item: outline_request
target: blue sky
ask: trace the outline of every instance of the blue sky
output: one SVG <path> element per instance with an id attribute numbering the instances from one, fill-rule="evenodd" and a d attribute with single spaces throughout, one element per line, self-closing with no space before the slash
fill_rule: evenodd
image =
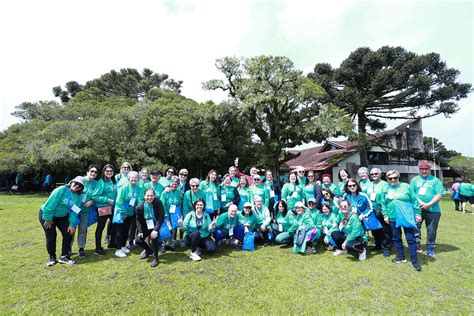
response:
<path id="1" fill-rule="evenodd" d="M 146 67 L 184 81 L 183 94 L 198 101 L 213 100 L 218 102 L 226 97 L 223 93 L 201 90 L 201 82 L 220 77 L 214 66 L 215 59 L 227 56 L 283 55 L 291 58 L 297 67 L 307 73 L 319 62 L 329 62 L 336 68 L 352 51 L 361 46 L 377 49 L 383 45 L 400 46 L 417 53 L 438 52 L 448 65 L 461 71 L 460 81 L 473 83 L 473 1 L 350 1 L 232 1 L 83 1 L 79 2 L 57 1 L 26 1 L 18 0 L 0 3 L 0 39 L 3 48 L 0 63 L 0 103 L 1 111 L 0 130 L 18 121 L 9 115 L 20 102 L 52 99 L 51 88 L 71 80 L 83 83 L 113 69 L 128 67 L 140 69 Z M 473 96 L 460 101 L 461 110 L 451 118 L 437 117 L 428 119 L 423 122 L 425 136 L 433 136 L 439 139 L 449 148 L 474 157 L 474 111 Z M 400 121 L 390 121 L 389 127 L 399 125 Z"/>

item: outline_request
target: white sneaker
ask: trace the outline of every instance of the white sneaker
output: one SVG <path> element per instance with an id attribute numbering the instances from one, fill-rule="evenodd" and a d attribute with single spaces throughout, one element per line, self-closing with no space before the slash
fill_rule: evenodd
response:
<path id="1" fill-rule="evenodd" d="M 123 258 L 127 256 L 121 249 L 117 249 L 119 250 L 116 250 L 115 255 L 116 257 Z"/>
<path id="2" fill-rule="evenodd" d="M 130 250 L 126 247 L 122 247 L 121 250 L 123 253 L 128 254 L 130 253 Z"/>
<path id="3" fill-rule="evenodd" d="M 363 252 L 359 254 L 359 259 L 360 261 L 365 260 L 366 260 L 366 249 L 364 248 Z"/>
<path id="4" fill-rule="evenodd" d="M 200 261 L 201 259 L 201 257 L 196 253 L 198 252 L 191 252 L 190 258 L 194 261 Z"/>
<path id="5" fill-rule="evenodd" d="M 347 254 L 347 250 L 344 250 L 336 249 L 333 254 L 334 256 L 345 255 Z"/>

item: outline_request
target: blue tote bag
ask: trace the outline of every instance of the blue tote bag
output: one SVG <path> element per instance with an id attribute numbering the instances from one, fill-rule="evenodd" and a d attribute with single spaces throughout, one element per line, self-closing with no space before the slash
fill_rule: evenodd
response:
<path id="1" fill-rule="evenodd" d="M 166 220 L 161 226 L 159 232 L 159 239 L 160 241 L 164 241 L 171 238 L 172 237 L 171 232 L 168 226 L 167 225 Z"/>
<path id="2" fill-rule="evenodd" d="M 382 226 L 379 221 L 376 217 L 374 213 L 372 211 L 368 217 L 363 219 L 363 223 L 366 230 L 376 230 L 382 228 Z"/>
<path id="3" fill-rule="evenodd" d="M 89 214 L 88 223 L 88 227 L 96 223 L 97 223 L 98 219 L 98 215 L 97 208 L 95 206 L 91 206 L 93 207 L 90 207 Z"/>
<path id="4" fill-rule="evenodd" d="M 410 203 L 399 201 L 394 201 L 391 203 L 395 203 L 396 217 L 396 227 L 415 228 L 417 228 L 415 218 L 415 214 L 414 209 L 412 204 Z"/>
<path id="5" fill-rule="evenodd" d="M 255 233 L 250 231 L 246 230 L 244 234 L 244 239 L 243 241 L 242 250 L 253 251 L 255 250 L 255 246 L 254 241 L 255 237 Z"/>
<path id="6" fill-rule="evenodd" d="M 170 218 L 171 224 L 173 229 L 175 229 L 179 227 L 178 220 L 180 217 L 182 220 L 182 215 L 180 207 L 176 206 L 175 213 L 170 213 Z"/>

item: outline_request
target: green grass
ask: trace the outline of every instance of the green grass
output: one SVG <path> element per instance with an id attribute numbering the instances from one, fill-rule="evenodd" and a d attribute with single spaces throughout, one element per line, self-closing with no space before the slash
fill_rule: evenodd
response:
<path id="1" fill-rule="evenodd" d="M 453 204 L 447 199 L 442 202 L 443 212 L 438 232 L 437 259 L 433 260 L 421 255 L 422 272 L 413 271 L 410 264 L 395 264 L 381 255 L 369 255 L 368 260 L 360 263 L 349 256 L 337 257 L 318 248 L 318 254 L 310 256 L 293 255 L 290 248 L 275 246 L 257 249 L 254 253 L 222 249 L 212 257 L 205 256 L 201 262 L 190 262 L 187 250 L 164 254 L 160 259 L 160 265 L 153 269 L 145 262 L 138 259 L 139 250 L 135 249 L 132 256 L 122 259 L 115 258 L 110 250 L 104 258 L 93 254 L 95 225 L 89 229 L 86 259 L 77 259 L 75 266 L 57 265 L 48 269 L 45 265 L 47 258 L 43 232 L 38 220 L 38 210 L 45 196 L 20 196 L 0 195 L 0 256 L 1 272 L 0 313 L 50 314 L 71 313 L 92 314 L 187 313 L 264 314 L 362 313 L 470 314 L 474 314 L 473 242 L 474 216 L 453 211 Z"/>

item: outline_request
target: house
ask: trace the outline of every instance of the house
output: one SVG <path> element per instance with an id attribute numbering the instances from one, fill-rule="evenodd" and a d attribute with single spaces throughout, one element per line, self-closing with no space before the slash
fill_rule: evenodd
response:
<path id="1" fill-rule="evenodd" d="M 407 121 L 393 129 L 373 134 L 369 138 L 374 144 L 368 153 L 369 169 L 375 167 L 381 169 L 384 176 L 387 171 L 394 169 L 399 171 L 401 175 L 401 181 L 408 182 L 415 176 L 419 174 L 418 169 L 418 160 L 408 155 L 400 154 L 409 151 L 413 153 L 420 152 L 424 150 L 423 139 L 422 123 L 421 119 L 413 119 Z M 335 140 L 328 140 L 322 145 L 302 150 L 290 150 L 296 157 L 286 162 L 290 169 L 294 169 L 298 166 L 303 166 L 308 170 L 312 170 L 316 172 L 320 175 L 327 173 L 331 174 L 334 182 L 338 183 L 338 172 L 342 169 L 347 169 L 353 178 L 357 176 L 357 171 L 360 166 L 360 157 L 358 151 L 358 141 L 346 140 L 339 141 Z M 442 182 L 444 177 L 458 177 L 461 175 L 446 164 L 441 162 L 431 163 L 436 171 L 436 175 Z"/>

